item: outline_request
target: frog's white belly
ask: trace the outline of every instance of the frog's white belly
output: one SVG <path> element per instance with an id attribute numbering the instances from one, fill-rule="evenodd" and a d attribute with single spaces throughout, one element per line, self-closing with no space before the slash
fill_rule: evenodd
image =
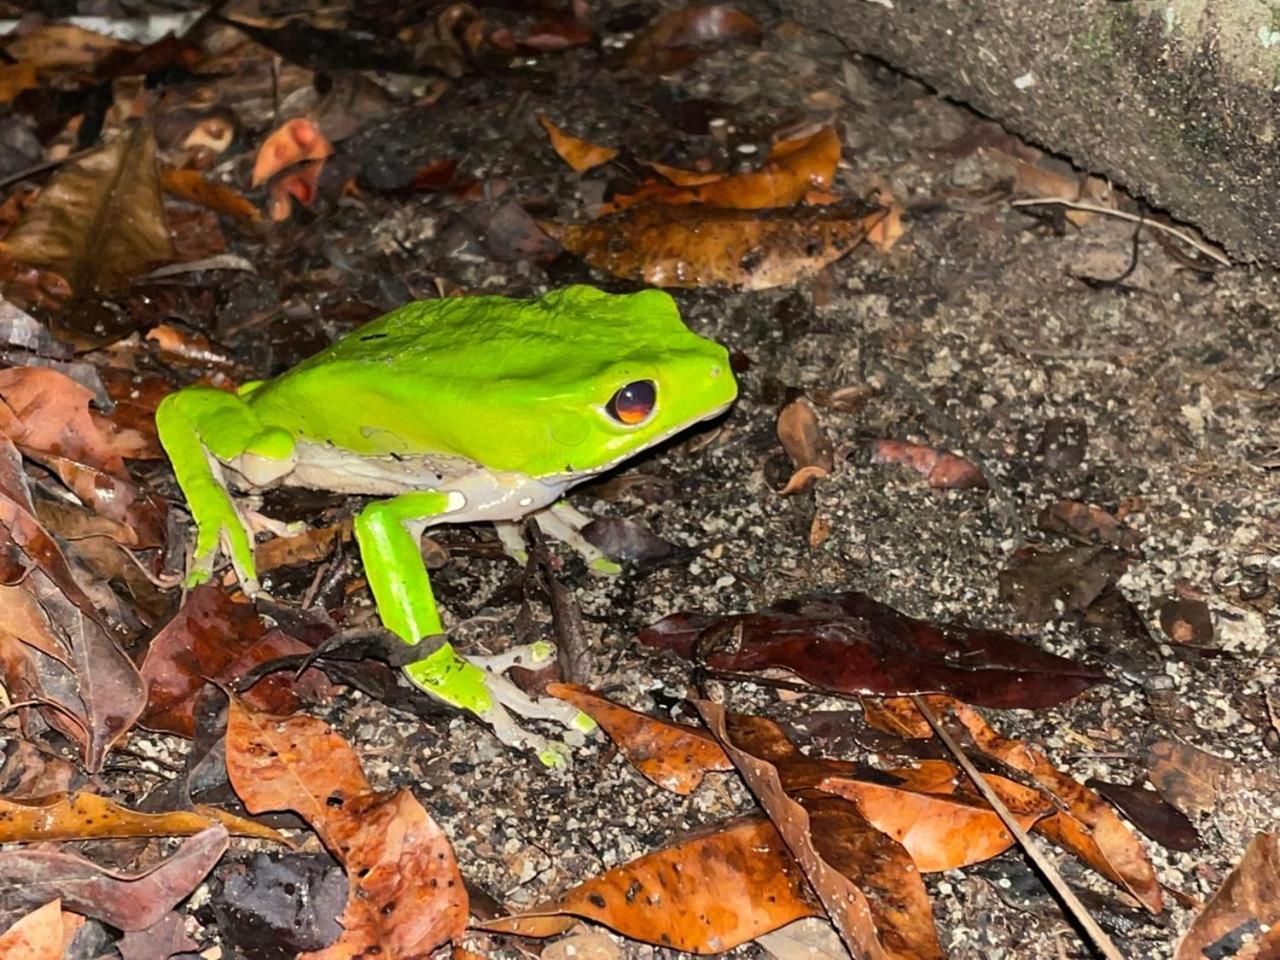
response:
<path id="1" fill-rule="evenodd" d="M 327 445 L 298 442 L 292 461 L 272 461 L 246 454 L 230 465 L 240 474 L 254 478 L 255 484 L 274 481 L 285 485 L 357 495 L 386 496 L 428 490 L 452 494 L 450 511 L 440 518 L 446 522 L 503 521 L 518 520 L 557 501 L 569 487 L 584 477 L 565 475 L 539 479 L 515 472 L 491 471 L 465 458 L 440 455 L 401 457 L 367 457 L 354 455 Z M 275 473 L 269 479 L 263 473 Z"/>

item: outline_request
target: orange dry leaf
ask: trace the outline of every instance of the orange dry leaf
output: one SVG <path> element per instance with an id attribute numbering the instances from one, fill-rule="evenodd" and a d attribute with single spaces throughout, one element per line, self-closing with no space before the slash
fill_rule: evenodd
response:
<path id="1" fill-rule="evenodd" d="M 895 464 L 907 466 L 928 479 L 929 486 L 938 489 L 988 489 L 988 483 L 978 467 L 963 457 L 925 445 L 901 441 L 884 439 L 872 442 L 870 460 L 871 464 Z"/>
<path id="2" fill-rule="evenodd" d="M 781 492 L 784 496 L 808 490 L 815 480 L 827 476 L 834 468 L 834 455 L 830 440 L 824 432 L 813 408 L 805 398 L 800 397 L 786 405 L 780 413 L 776 425 L 777 434 L 796 471 Z"/>
<path id="3" fill-rule="evenodd" d="M 572 889 L 555 900 L 519 914 L 478 924 L 479 929 L 530 937 L 550 937 L 566 931 L 581 917 L 601 923 L 629 938 L 693 953 L 720 953 L 802 917 L 821 915 L 821 908 L 813 902 L 802 875 L 774 826 L 766 819 L 754 817 L 692 834 L 669 846 L 611 870 Z"/>
<path id="4" fill-rule="evenodd" d="M 61 900 L 54 899 L 22 917 L 0 935 L 0 956 L 7 960 L 62 960 L 77 932 L 84 923 L 85 917 L 61 910 Z"/>
<path id="5" fill-rule="evenodd" d="M 198 204 L 216 212 L 230 216 L 243 225 L 258 224 L 262 219 L 261 211 L 242 195 L 226 186 L 206 180 L 199 171 L 189 169 L 175 170 L 166 168 L 161 171 L 161 183 L 168 192 L 182 199 Z"/>
<path id="6" fill-rule="evenodd" d="M 320 161 L 332 155 L 333 147 L 314 121 L 304 118 L 296 118 L 288 121 L 269 135 L 260 148 L 256 158 L 251 178 L 251 185 L 255 187 L 290 166 L 307 161 Z"/>
<path id="7" fill-rule="evenodd" d="M 275 830 L 252 821 L 208 806 L 198 805 L 193 810 L 150 813 L 130 810 L 96 794 L 78 792 L 44 797 L 20 803 L 0 797 L 0 843 L 25 843 L 66 840 L 167 836 L 190 836 L 221 822 L 232 834 L 292 845 Z"/>
<path id="8" fill-rule="evenodd" d="M 1096 870 L 1127 890 L 1153 914 L 1163 910 L 1163 895 L 1151 863 L 1141 845 L 1116 814 L 1098 795 L 1073 778 L 1055 768 L 1044 754 L 1026 742 L 1000 737 L 974 708 L 946 697 L 943 701 L 962 723 L 980 749 L 1016 769 L 1026 772 L 1062 803 L 1064 808 L 1037 822 L 1035 829 L 1063 847 L 1077 854 Z M 930 698 L 931 705 L 941 698 Z"/>
<path id="9" fill-rule="evenodd" d="M 623 752 L 631 764 L 647 778 L 662 788 L 681 795 L 690 794 L 700 785 L 706 772 L 733 770 L 733 765 L 713 737 L 701 729 L 653 718 L 615 703 L 578 684 L 552 683 L 547 686 L 547 692 L 576 706 L 594 719 Z"/>
<path id="10" fill-rule="evenodd" d="M 611 160 L 618 155 L 619 151 L 613 148 L 601 146 L 567 134 L 560 130 L 546 115 L 538 115 L 538 121 L 546 131 L 557 154 L 575 171 L 581 173 Z"/>
<path id="11" fill-rule="evenodd" d="M 37 69 L 33 63 L 28 62 L 0 65 L 0 103 L 8 103 L 25 90 L 35 88 L 38 84 Z"/>
<path id="12" fill-rule="evenodd" d="M 884 253 L 891 249 L 905 232 L 902 223 L 903 207 L 895 201 L 890 191 L 886 188 L 882 188 L 875 194 L 874 201 L 885 210 L 883 217 L 869 232 L 867 240 L 879 253 Z"/>
<path id="13" fill-rule="evenodd" d="M 868 822 L 903 844 L 921 872 L 932 872 L 958 868 L 992 858 L 1012 846 L 1014 839 L 993 809 L 977 793 L 959 768 L 942 761 L 920 761 L 917 766 L 882 771 L 897 783 L 832 776 L 820 784 L 820 788 L 855 802 Z M 984 777 L 1025 830 L 1050 811 L 1053 804 L 1040 792 L 1007 779 L 988 774 Z"/>
<path id="14" fill-rule="evenodd" d="M 803 200 L 808 192 L 814 190 L 825 191 L 831 186 L 840 156 L 840 139 L 833 127 L 822 127 L 814 133 L 775 143 L 760 170 L 727 176 L 696 186 L 675 186 L 654 182 L 647 183 L 634 193 L 615 197 L 612 204 L 605 207 L 604 212 L 622 210 L 642 200 L 651 200 L 666 204 L 701 204 L 729 209 L 761 209 L 793 206 Z"/>
<path id="15" fill-rule="evenodd" d="M 424 956 L 449 942 L 460 939 L 467 922 L 468 898 L 448 839 L 409 790 L 374 793 L 351 746 L 322 721 L 303 715 L 281 717 L 257 713 L 233 696 L 229 708 L 227 734 L 227 768 L 233 786 L 251 813 L 291 809 L 303 816 L 346 869 L 350 884 L 349 900 L 340 921 L 345 933 L 326 949 L 302 955 L 307 960 L 335 960 L 376 954 L 386 960 L 403 960 Z"/>
<path id="16" fill-rule="evenodd" d="M 858 246 L 877 217 L 833 208 L 804 208 L 767 214 L 701 207 L 648 204 L 588 224 L 572 225 L 538 222 L 541 227 L 570 251 L 580 255 L 589 265 L 617 277 L 644 282 L 653 286 L 688 288 L 723 285 L 749 290 L 760 290 L 793 283 L 813 274 Z"/>
<path id="17" fill-rule="evenodd" d="M 1216 947 L 1229 942 L 1240 943 L 1243 934 L 1251 934 L 1251 941 L 1229 954 L 1232 960 L 1271 960 L 1280 955 L 1280 833 L 1259 833 L 1218 890 L 1195 919 L 1176 949 L 1175 960 L 1200 960 L 1212 956 L 1229 956 Z"/>
<path id="18" fill-rule="evenodd" d="M 651 161 L 640 161 L 676 185 L 688 187 L 703 185 L 723 179 L 728 174 L 712 171 L 691 171 Z"/>

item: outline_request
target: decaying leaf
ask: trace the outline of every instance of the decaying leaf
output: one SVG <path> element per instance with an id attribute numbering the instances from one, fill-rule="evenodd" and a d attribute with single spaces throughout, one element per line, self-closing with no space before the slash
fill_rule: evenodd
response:
<path id="1" fill-rule="evenodd" d="M 761 35 L 762 27 L 756 20 L 730 7 L 722 5 L 693 5 L 661 15 L 633 40 L 625 52 L 626 64 L 634 70 L 657 73 L 679 68 L 694 62 L 702 49 L 715 44 L 753 41 Z"/>
<path id="2" fill-rule="evenodd" d="M 6 908 L 23 905 L 34 907 L 60 897 L 64 908 L 101 920 L 122 930 L 138 930 L 151 926 L 179 902 L 189 896 L 227 850 L 229 834 L 220 824 L 187 839 L 175 853 L 148 870 L 131 874 L 107 870 L 77 855 L 53 850 L 23 848 L 0 851 L 0 900 Z"/>
<path id="3" fill-rule="evenodd" d="M 1258 833 L 1225 881 L 1196 918 L 1177 947 L 1174 960 L 1204 960 L 1211 957 L 1230 958 L 1234 960 L 1271 960 L 1280 954 L 1280 833 Z"/>
<path id="4" fill-rule="evenodd" d="M 84 923 L 83 917 L 62 910 L 61 900 L 54 899 L 21 918 L 0 935 L 0 956 L 8 960 L 64 960 L 75 934 Z"/>
<path id="5" fill-rule="evenodd" d="M 211 807 L 200 807 L 187 811 L 180 810 L 163 813 L 149 813 L 131 810 L 93 793 L 79 792 L 72 794 L 45 796 L 33 801 L 19 802 L 0 797 L 0 843 L 29 843 L 50 841 L 163 836 L 192 836 L 221 822 L 233 835 L 247 836 L 287 844 L 285 838 L 273 829 Z"/>
<path id="6" fill-rule="evenodd" d="M 1063 612 L 1072 613 L 1085 611 L 1110 586 L 1118 580 L 1128 564 L 1127 556 L 1117 548 L 1102 546 L 1075 546 L 1054 550 L 1044 550 L 1029 546 L 1016 551 L 1010 558 L 1010 563 L 999 575 L 1000 597 L 1014 607 L 1021 619 L 1031 622 L 1045 622 L 1059 617 Z"/>
<path id="7" fill-rule="evenodd" d="M 722 285 L 748 290 L 761 290 L 797 282 L 850 252 L 861 242 L 880 215 L 832 207 L 753 212 L 654 203 L 638 205 L 621 213 L 584 224 L 562 224 L 540 221 L 539 225 L 568 249 L 594 267 L 612 275 L 661 287 L 689 288 Z"/>
<path id="8" fill-rule="evenodd" d="M 941 960 L 944 955 L 938 940 L 927 892 L 905 848 L 869 824 L 853 804 L 839 797 L 806 791 L 793 798 L 784 788 L 778 769 L 770 762 L 740 748 L 727 728 L 723 707 L 709 701 L 697 701 L 698 710 L 764 808 L 809 881 L 852 956 L 872 960 Z"/>
<path id="9" fill-rule="evenodd" d="M 1062 534 L 1085 544 L 1108 544 L 1127 550 L 1135 550 L 1141 538 L 1112 514 L 1094 505 L 1067 499 L 1061 499 L 1048 506 L 1041 512 L 1038 522 L 1040 528 L 1050 532 Z"/>
<path id="10" fill-rule="evenodd" d="M 408 789 L 378 794 L 369 784 L 351 747 L 329 725 L 308 716 L 281 717 L 253 712 L 242 700 L 233 697 L 229 707 L 227 733 L 227 768 L 233 786 L 251 813 L 292 809 L 304 817 L 348 872 L 351 893 L 341 921 L 345 932 L 328 948 L 305 955 L 310 960 L 331 960 L 376 954 L 391 960 L 419 957 L 460 938 L 467 922 L 468 898 L 448 839 Z"/>
<path id="11" fill-rule="evenodd" d="M 123 545 L 133 547 L 154 547 L 164 542 L 164 506 L 158 498 L 144 493 L 127 471 L 117 442 L 118 432 L 102 430 L 103 421 L 94 416 L 89 407 L 94 395 L 79 383 L 52 369 L 32 366 L 0 370 L 0 432 L 9 437 L 24 455 L 51 469 L 86 504 L 121 526 L 113 528 Z"/>
<path id="12" fill-rule="evenodd" d="M 704 730 L 654 718 L 614 703 L 580 685 L 556 683 L 547 686 L 547 693 L 571 703 L 593 718 L 618 746 L 633 766 L 658 786 L 681 795 L 691 794 L 700 785 L 706 772 L 732 770 L 733 765 L 713 737 Z"/>
<path id="13" fill-rule="evenodd" d="M 907 466 L 926 477 L 930 486 L 936 489 L 988 489 L 988 483 L 978 467 L 963 457 L 925 445 L 893 440 L 877 440 L 872 444 L 870 458 L 871 464 L 897 464 Z"/>
<path id="14" fill-rule="evenodd" d="M 813 594 L 783 601 L 755 613 L 727 616 L 678 613 L 665 618 L 637 635 L 640 643 L 670 650 L 687 659 L 702 648 L 707 665 L 720 670 L 757 671 L 774 668 L 786 669 L 819 688 L 863 695 L 888 696 L 945 691 L 965 702 L 996 707 L 1036 708 L 1063 702 L 1105 679 L 1105 673 L 1038 649 L 1005 633 L 951 625 L 938 625 L 911 618 L 861 593 Z M 732 650 L 721 650 L 716 639 L 734 641 Z"/>
<path id="15" fill-rule="evenodd" d="M 263 662 L 283 656 L 309 653 L 311 648 L 277 629 L 269 630 L 251 605 L 235 602 L 218 587 L 204 583 L 190 592 L 184 605 L 152 641 L 140 669 L 148 691 L 147 708 L 141 720 L 145 726 L 189 737 L 194 734 L 194 706 L 196 695 L 211 680 L 233 683 Z M 320 671 L 312 669 L 295 681 L 289 673 L 276 673 L 263 679 L 243 694 L 245 701 L 261 709 L 284 713 L 299 708 L 303 697 L 317 701 L 332 694 L 332 689 Z"/>
<path id="16" fill-rule="evenodd" d="M 550 937 L 565 931 L 581 917 L 601 923 L 629 938 L 697 954 L 720 953 L 797 919 L 821 914 L 782 838 L 767 819 L 754 817 L 701 831 L 574 887 L 557 899 L 519 914 L 478 924 L 480 929 L 531 937 Z"/>
<path id="17" fill-rule="evenodd" d="M 233 218 L 242 225 L 249 226 L 262 222 L 262 212 L 241 194 L 224 185 L 206 179 L 199 171 L 191 169 L 165 169 L 161 172 L 162 183 L 166 191 L 180 198 Z"/>
<path id="18" fill-rule="evenodd" d="M 68 282 L 78 297 L 117 294 L 148 267 L 173 258 L 173 248 L 165 221 L 156 157 L 156 141 L 149 124 L 139 123 L 127 134 L 58 170 L 14 229 L 5 236 L 0 248 L 15 259 L 55 271 Z M 92 330 L 76 331 L 91 340 Z M 109 342 L 99 337 L 96 343 Z"/>
<path id="19" fill-rule="evenodd" d="M 566 134 L 544 114 L 537 117 L 538 121 L 547 133 L 557 154 L 575 171 L 581 173 L 608 162 L 618 155 L 618 149 L 603 146 Z"/>

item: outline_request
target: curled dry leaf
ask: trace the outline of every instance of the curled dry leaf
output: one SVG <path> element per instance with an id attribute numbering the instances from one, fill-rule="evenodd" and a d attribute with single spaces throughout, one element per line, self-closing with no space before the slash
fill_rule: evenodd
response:
<path id="1" fill-rule="evenodd" d="M 575 705 L 594 719 L 623 752 L 633 766 L 656 785 L 680 795 L 689 795 L 700 785 L 706 772 L 733 770 L 733 765 L 714 738 L 703 729 L 653 718 L 615 703 L 581 685 L 555 683 L 547 685 L 546 692 Z"/>
<path id="2" fill-rule="evenodd" d="M 78 792 L 71 794 L 52 795 L 25 802 L 0 798 L 0 843 L 29 843 L 50 841 L 162 836 L 192 836 L 221 822 L 230 833 L 290 845 L 286 839 L 273 829 L 211 807 L 199 806 L 193 810 L 152 813 L 130 810 L 96 794 Z"/>
<path id="3" fill-rule="evenodd" d="M 560 157 L 575 171 L 581 173 L 612 160 L 619 154 L 617 149 L 598 145 L 565 133 L 544 114 L 540 114 L 537 119 L 548 135 L 553 148 Z"/>
<path id="4" fill-rule="evenodd" d="M 755 817 L 699 831 L 663 848 L 576 886 L 555 900 L 519 914 L 478 924 L 479 929 L 522 936 L 549 937 L 566 931 L 581 917 L 601 923 L 629 938 L 697 954 L 720 953 L 802 917 L 821 915 L 821 909 L 812 899 L 801 873 L 774 826 L 767 819 Z"/>
<path id="5" fill-rule="evenodd" d="M 1096 870 L 1129 892 L 1152 914 L 1163 910 L 1163 895 L 1152 864 L 1137 839 L 1116 814 L 1098 795 L 1070 776 L 1056 769 L 1042 752 L 1026 742 L 1003 738 L 972 707 L 952 701 L 950 707 L 980 749 L 1016 769 L 1029 774 L 1061 803 L 1061 809 L 1040 820 L 1034 829 L 1066 849 L 1075 853 Z"/>
<path id="6" fill-rule="evenodd" d="M 761 169 L 738 174 L 721 176 L 693 186 L 672 185 L 650 181 L 631 194 L 617 196 L 602 212 L 613 212 L 625 209 L 643 201 L 677 205 L 694 204 L 727 209 L 750 210 L 789 207 L 799 203 L 813 190 L 825 190 L 831 186 L 840 156 L 840 139 L 832 127 L 823 127 L 814 132 L 774 144 Z M 686 171 L 679 171 L 680 178 L 687 181 L 692 176 Z"/>
<path id="7" fill-rule="evenodd" d="M 308 161 L 322 161 L 333 154 L 333 146 L 314 121 L 304 118 L 296 118 L 286 122 L 270 134 L 259 149 L 251 176 L 251 186 L 256 187 L 288 167 Z"/>
<path id="8" fill-rule="evenodd" d="M 809 488 L 815 480 L 828 475 L 835 468 L 832 444 L 823 429 L 813 408 L 805 398 L 800 397 L 787 404 L 779 414 L 776 429 L 780 442 L 791 459 L 796 471 L 781 492 L 784 495 L 800 492 Z"/>
<path id="9" fill-rule="evenodd" d="M 859 244 L 879 215 L 834 208 L 786 210 L 763 214 L 686 205 L 644 204 L 588 224 L 558 224 L 539 220 L 539 225 L 571 252 L 578 254 L 590 265 L 609 274 L 661 287 L 690 288 L 722 284 L 746 290 L 762 290 L 799 281 L 849 253 Z"/>
<path id="10" fill-rule="evenodd" d="M 870 458 L 871 464 L 893 464 L 907 466 L 928 479 L 930 486 L 937 489 L 987 489 L 989 484 L 979 468 L 963 457 L 924 445 L 894 440 L 878 440 L 872 444 Z"/>
<path id="11" fill-rule="evenodd" d="M 1230 957 L 1234 960 L 1268 960 L 1280 955 L 1280 833 L 1258 833 L 1239 862 L 1193 922 L 1176 949 L 1175 960 L 1202 960 L 1207 957 Z M 1241 944 L 1246 934 L 1253 938 L 1251 943 Z M 1228 944 L 1234 944 L 1239 948 L 1232 951 Z"/>
<path id="12" fill-rule="evenodd" d="M 709 701 L 696 701 L 699 712 L 773 822 L 821 901 L 851 955 L 869 960 L 941 960 L 944 956 L 936 931 L 926 889 L 905 848 L 866 822 L 854 804 L 838 797 L 805 791 L 797 799 L 788 795 L 776 765 L 737 746 L 737 738 L 727 730 L 724 708 Z"/>
<path id="13" fill-rule="evenodd" d="M 719 670 L 758 671 L 773 668 L 785 669 L 817 687 L 861 695 L 892 696 L 943 691 L 967 702 L 996 707 L 1038 708 L 1063 702 L 1107 678 L 1105 673 L 1043 651 L 1002 632 L 931 623 L 911 618 L 859 592 L 809 595 L 782 601 L 756 613 L 726 616 L 678 613 L 665 618 L 637 635 L 642 644 L 667 649 L 689 660 L 700 650 L 707 665 Z M 718 639 L 733 639 L 733 649 L 719 649 Z"/>
<path id="14" fill-rule="evenodd" d="M 156 496 L 145 494 L 130 476 L 121 454 L 119 431 L 104 432 L 101 421 L 88 408 L 94 394 L 74 380 L 54 370 L 42 367 L 16 367 L 0 371 L 0 432 L 9 437 L 26 456 L 51 469 L 85 504 L 122 525 L 112 529 L 122 545 L 133 547 L 154 547 L 164 543 L 164 506 Z"/>
<path id="15" fill-rule="evenodd" d="M 21 918 L 0 935 L 0 956 L 8 960 L 61 960 L 68 955 L 72 940 L 84 921 L 84 917 L 62 910 L 60 900 L 55 898 Z"/>
<path id="16" fill-rule="evenodd" d="M 19 261 L 53 270 L 64 278 L 78 297 L 117 294 L 150 266 L 173 259 L 173 247 L 166 224 L 156 159 L 156 141 L 149 124 L 138 123 L 125 135 L 58 170 L 16 226 L 3 238 L 0 249 Z M 86 345 L 96 346 L 126 334 L 131 327 L 99 333 L 89 329 L 68 330 Z"/>
<path id="17" fill-rule="evenodd" d="M 226 765 L 233 786 L 251 813 L 292 810 L 303 816 L 346 869 L 350 883 L 349 901 L 340 921 L 345 930 L 339 940 L 325 949 L 304 955 L 310 960 L 338 960 L 377 953 L 388 960 L 407 960 L 425 955 L 447 943 L 460 939 L 467 922 L 468 899 L 451 846 L 442 831 L 408 789 L 387 793 L 373 792 L 351 747 L 329 725 L 308 716 L 281 717 L 253 712 L 241 699 L 232 696 L 228 712 Z"/>
<path id="18" fill-rule="evenodd" d="M 141 930 L 152 925 L 193 892 L 226 851 L 229 833 L 220 824 L 185 840 L 174 854 L 147 870 L 129 874 L 108 870 L 74 854 L 42 849 L 13 849 L 0 852 L 0 888 L 7 890 L 7 904 L 37 906 L 59 897 L 65 908 L 124 930 Z"/>

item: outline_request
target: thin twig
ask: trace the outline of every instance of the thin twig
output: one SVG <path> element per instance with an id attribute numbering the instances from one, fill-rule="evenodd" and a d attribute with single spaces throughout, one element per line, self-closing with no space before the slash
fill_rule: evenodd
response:
<path id="1" fill-rule="evenodd" d="M 910 698 L 917 710 L 921 713 L 973 783 L 1060 897 L 1067 908 L 1107 960 L 1124 960 L 1123 956 L 1089 913 L 1057 870 L 1017 821 L 920 695 L 914 693 Z"/>
<path id="2" fill-rule="evenodd" d="M 1182 230 L 1142 216 L 1091 203 L 1063 198 L 1029 198 L 1011 201 L 1011 205 L 1017 207 L 1044 205 L 1056 205 L 1142 224 L 1165 233 L 1178 239 L 1225 267 L 1233 266 L 1230 259 Z"/>

